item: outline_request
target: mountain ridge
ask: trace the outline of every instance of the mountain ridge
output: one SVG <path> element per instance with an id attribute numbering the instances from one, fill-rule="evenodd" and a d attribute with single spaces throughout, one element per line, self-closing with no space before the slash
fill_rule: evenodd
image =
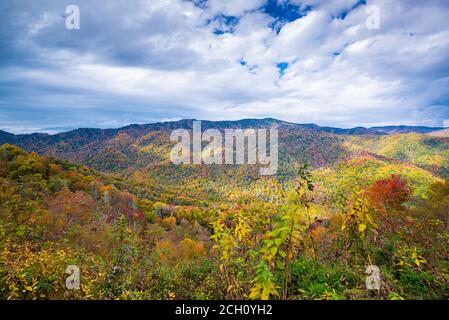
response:
<path id="1" fill-rule="evenodd" d="M 117 128 L 104 128 L 82 127 L 67 131 L 60 132 L 53 134 L 42 133 L 14 134 L 0 129 L 0 137 L 9 136 L 21 137 L 34 135 L 47 136 L 52 136 L 65 135 L 74 132 L 84 131 L 113 132 L 119 132 L 128 129 L 154 129 L 162 127 L 171 128 L 182 128 L 191 129 L 190 123 L 194 121 L 201 121 L 204 127 L 225 126 L 233 127 L 239 125 L 244 128 L 251 125 L 257 127 L 276 124 L 281 125 L 323 131 L 335 134 L 362 135 L 364 134 L 369 135 L 394 134 L 407 133 L 430 133 L 449 129 L 444 127 L 413 126 L 399 125 L 381 126 L 367 127 L 359 126 L 351 128 L 343 128 L 327 126 L 322 126 L 312 123 L 298 123 L 281 120 L 273 118 L 245 118 L 237 120 L 208 120 L 184 119 L 173 121 L 163 121 L 151 123 L 137 124 L 131 124 Z"/>
<path id="2" fill-rule="evenodd" d="M 449 176 L 449 137 L 432 136 L 429 132 L 442 131 L 427 127 L 416 127 L 412 133 L 414 127 L 402 126 L 386 126 L 383 132 L 376 131 L 361 127 L 346 129 L 319 126 L 315 124 L 297 124 L 270 118 L 264 119 L 244 119 L 236 121 L 211 121 L 205 120 L 201 122 L 202 130 L 215 129 L 222 131 L 226 129 L 279 128 L 279 159 L 281 173 L 286 176 L 293 175 L 297 163 L 308 163 L 315 168 L 330 166 L 346 159 L 355 153 L 366 152 L 386 157 L 392 160 L 411 163 L 444 177 Z M 133 124 L 115 129 L 81 128 L 52 135 L 40 133 L 15 135 L 0 130 L 0 144 L 13 144 L 27 151 L 60 158 L 107 172 L 133 172 L 137 170 L 151 170 L 163 165 L 169 173 L 169 155 L 173 144 L 170 140 L 170 132 L 175 129 L 192 130 L 194 118 L 185 120 L 145 124 Z"/>

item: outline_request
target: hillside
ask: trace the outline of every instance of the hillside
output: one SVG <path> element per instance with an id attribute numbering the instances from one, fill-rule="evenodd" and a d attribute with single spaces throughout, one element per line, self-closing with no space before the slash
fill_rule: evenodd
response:
<path id="1" fill-rule="evenodd" d="M 203 122 L 203 128 L 279 128 L 279 169 L 277 175 L 261 177 L 256 165 L 174 165 L 167 159 L 172 145 L 169 139 L 171 130 L 177 128 L 192 129 L 192 120 L 144 125 L 134 125 L 117 129 L 80 129 L 55 135 L 38 134 L 22 135 L 0 134 L 1 141 L 9 141 L 27 149 L 29 152 L 11 144 L 0 145 L 0 298 L 5 299 L 404 299 L 449 299 L 448 249 L 447 240 L 449 198 L 448 165 L 449 139 L 420 133 L 392 134 L 335 134 L 313 127 L 267 119 L 232 122 Z M 380 267 L 385 287 L 382 292 L 370 292 L 365 289 L 366 267 L 370 263 Z M 84 275 L 80 291 L 65 290 L 65 268 L 69 265 L 79 265 Z"/>
<path id="2" fill-rule="evenodd" d="M 439 130 L 430 132 L 429 135 L 441 137 L 449 137 L 449 129 L 442 129 L 444 130 Z"/>
<path id="3" fill-rule="evenodd" d="M 393 135 L 373 137 L 362 137 L 352 136 L 346 138 L 345 146 L 350 150 L 362 150 L 403 162 L 413 164 L 436 174 L 442 177 L 449 177 L 449 138 L 445 137 L 440 137 L 411 133 L 407 134 Z"/>
<path id="4" fill-rule="evenodd" d="M 248 179 L 247 167 L 236 168 L 217 178 L 201 174 L 196 166 L 179 171 L 177 181 L 167 178 L 167 170 L 149 172 L 136 170 L 124 179 L 50 157 L 41 157 L 10 145 L 2 145 L 0 152 L 0 298 L 7 299 L 255 299 L 281 298 L 283 294 L 289 299 L 372 299 L 373 295 L 365 290 L 365 260 L 370 259 L 381 268 L 389 290 L 373 297 L 377 299 L 412 298 L 448 298 L 447 245 L 444 236 L 446 226 L 434 219 L 445 219 L 443 198 L 449 185 L 424 170 L 414 166 L 362 154 L 340 161 L 338 165 L 310 171 L 305 167 L 297 168 L 295 178 L 287 181 L 274 177 Z M 83 274 L 81 290 L 66 290 L 64 270 L 69 265 L 81 266 Z M 287 273 L 289 286 L 282 288 Z M 260 272 L 265 272 L 264 280 L 260 278 Z"/>
<path id="5" fill-rule="evenodd" d="M 342 129 L 316 126 L 312 124 L 297 124 L 271 119 L 247 119 L 237 121 L 202 121 L 203 130 L 214 128 L 222 131 L 226 129 L 265 128 L 275 127 L 279 129 L 281 175 L 290 176 L 289 168 L 294 164 L 307 162 L 316 168 L 335 164 L 348 157 L 359 149 L 397 160 L 410 162 L 444 177 L 448 175 L 449 165 L 446 155 L 448 140 L 433 138 L 423 138 L 419 135 L 412 135 L 391 136 L 386 134 L 393 132 L 428 132 L 436 128 L 398 126 L 398 127 Z M 169 135 L 173 129 L 191 129 L 193 120 L 181 120 L 181 121 L 128 126 L 116 129 L 79 129 L 54 135 L 40 134 L 22 135 L 0 134 L 0 144 L 11 143 L 31 152 L 59 157 L 73 162 L 85 164 L 102 171 L 115 172 L 126 170 L 131 171 L 167 165 L 171 146 Z M 406 145 L 415 145 L 409 150 L 404 150 Z"/>

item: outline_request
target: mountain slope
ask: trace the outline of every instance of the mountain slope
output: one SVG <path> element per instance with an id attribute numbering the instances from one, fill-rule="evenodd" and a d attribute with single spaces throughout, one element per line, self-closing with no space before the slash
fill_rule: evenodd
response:
<path id="1" fill-rule="evenodd" d="M 403 162 L 413 164 L 443 177 L 449 176 L 449 138 L 432 136 L 414 133 L 372 137 L 364 137 L 356 136 L 346 137 L 346 141 L 345 146 L 351 151 L 362 150 Z"/>
<path id="2" fill-rule="evenodd" d="M 449 129 L 442 129 L 444 130 L 439 130 L 430 132 L 429 135 L 440 137 L 449 137 Z"/>
<path id="3" fill-rule="evenodd" d="M 424 169 L 364 150 L 360 147 L 334 165 L 302 173 L 291 171 L 292 179 L 286 180 L 275 176 L 251 179 L 247 166 L 232 168 L 207 166 L 208 172 L 202 172 L 202 166 L 176 166 L 158 159 L 169 150 L 166 129 L 154 130 L 142 135 L 137 127 L 107 138 L 95 131 L 79 131 L 72 137 L 80 149 L 89 149 L 89 139 L 80 137 L 80 132 L 96 137 L 101 150 L 93 160 L 112 164 L 116 155 L 107 153 L 110 148 L 129 160 L 135 155 L 145 170 L 136 170 L 124 177 L 100 173 L 87 167 L 49 157 L 42 157 L 7 144 L 0 146 L 0 253 L 0 298 L 5 299 L 196 299 L 229 299 L 229 284 L 223 277 L 223 265 L 243 291 L 241 299 L 251 294 L 262 258 L 271 253 L 270 272 L 282 281 L 285 271 L 285 256 L 266 249 L 288 250 L 292 243 L 289 236 L 274 237 L 284 231 L 295 232 L 295 249 L 290 259 L 291 298 L 314 299 L 328 297 L 328 289 L 340 299 L 373 299 L 372 293 L 364 291 L 366 261 L 371 260 L 382 268 L 386 287 L 406 298 L 443 299 L 448 297 L 447 248 L 445 219 L 447 214 L 444 200 L 448 190 L 441 180 Z M 345 137 L 309 130 L 286 129 L 281 131 L 282 162 L 294 169 L 300 158 L 284 158 L 294 154 L 317 159 L 337 160 L 339 152 L 345 148 Z M 82 267 L 82 290 L 65 290 L 65 271 L 69 264 Z M 354 142 L 366 142 L 366 149 L 386 142 L 382 136 Z M 430 190 L 442 190 L 431 201 L 426 201 Z M 407 262 L 406 269 L 392 253 L 397 253 Z M 355 247 L 337 245 L 349 238 Z M 422 135 L 417 135 L 416 147 L 424 144 Z M 397 135 L 392 137 L 408 140 L 414 135 Z M 214 177 L 208 173 L 218 173 L 223 170 L 225 175 Z M 75 148 L 62 141 L 69 151 Z M 416 259 L 420 259 L 421 268 L 417 268 Z M 349 281 L 341 281 L 347 274 Z M 333 146 L 343 149 L 328 149 Z"/>
<path id="4" fill-rule="evenodd" d="M 145 168 L 149 165 L 167 162 L 172 143 L 169 139 L 172 129 L 192 129 L 194 120 L 180 120 L 182 121 L 139 125 L 132 125 L 117 129 L 79 129 L 54 135 L 23 135 L 0 137 L 0 144 L 7 143 L 12 143 L 28 151 L 35 151 L 41 154 L 51 155 L 84 164 L 106 171 L 115 171 L 127 169 Z M 202 121 L 202 130 L 214 128 L 222 131 L 226 129 L 265 128 L 276 127 L 280 132 L 280 152 L 281 158 L 287 161 L 298 160 L 307 161 L 316 166 L 334 163 L 344 156 L 344 151 L 340 146 L 342 139 L 337 136 L 318 130 L 307 128 L 303 126 L 273 119 L 256 120 L 252 119 L 235 121 Z"/>
<path id="5" fill-rule="evenodd" d="M 449 176 L 449 139 L 416 133 L 404 134 L 397 134 L 397 132 L 433 132 L 436 128 L 398 126 L 367 128 L 342 129 L 318 126 L 313 124 L 297 124 L 269 118 L 265 119 L 246 119 L 235 121 L 201 121 L 202 130 L 214 128 L 223 132 L 225 129 L 266 128 L 277 128 L 279 132 L 279 174 L 287 177 L 294 175 L 299 164 L 306 162 L 317 168 L 335 164 L 361 151 L 376 156 L 413 164 L 444 177 Z M 30 152 L 34 151 L 44 155 L 50 155 L 90 166 L 96 169 L 108 172 L 132 172 L 136 170 L 152 171 L 155 167 L 168 178 L 175 176 L 188 176 L 198 170 L 192 166 L 177 168 L 170 167 L 169 154 L 173 144 L 169 139 L 172 129 L 192 129 L 194 120 L 188 119 L 179 121 L 128 126 L 116 129 L 94 129 L 84 128 L 53 135 L 44 134 L 14 135 L 0 131 L 0 144 L 9 143 L 16 145 Z M 229 173 L 229 168 L 207 167 L 201 169 L 204 174 L 215 176 Z M 253 171 L 248 168 L 248 175 Z"/>

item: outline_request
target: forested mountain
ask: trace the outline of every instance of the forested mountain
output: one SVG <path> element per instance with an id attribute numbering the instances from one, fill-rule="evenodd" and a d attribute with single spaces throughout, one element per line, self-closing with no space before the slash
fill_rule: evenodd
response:
<path id="1" fill-rule="evenodd" d="M 132 126 L 116 129 L 80 129 L 54 135 L 40 134 L 16 135 L 0 132 L 0 298 L 7 299 L 356 299 L 449 299 L 449 181 L 449 138 L 427 134 L 427 129 L 390 128 L 383 131 L 357 128 L 351 131 L 288 123 L 273 119 L 232 121 L 202 122 L 202 129 L 279 128 L 279 170 L 275 176 L 260 176 L 256 165 L 173 165 L 168 157 L 173 144 L 169 138 L 172 129 L 192 129 L 192 120 Z M 70 265 L 78 265 L 82 271 L 81 290 L 65 289 L 66 267 Z M 371 291 L 366 288 L 366 267 L 378 265 L 382 282 L 379 290 Z"/>
<path id="2" fill-rule="evenodd" d="M 429 133 L 430 135 L 442 137 L 449 137 L 449 129 L 443 129 L 441 130 L 433 131 Z"/>
<path id="3" fill-rule="evenodd" d="M 202 130 L 213 129 L 278 128 L 279 136 L 281 166 L 285 169 L 293 163 L 308 163 L 315 167 L 321 167 L 334 164 L 362 151 L 399 161 L 404 161 L 422 167 L 445 177 L 449 173 L 448 152 L 448 139 L 441 137 L 407 134 L 411 132 L 422 133 L 431 132 L 440 128 L 396 126 L 387 127 L 343 129 L 323 127 L 311 124 L 296 124 L 274 119 L 247 119 L 236 121 L 202 121 Z M 79 129 L 54 135 L 42 134 L 18 135 L 0 134 L 0 144 L 9 143 L 16 145 L 30 152 L 54 156 L 75 162 L 85 164 L 100 170 L 112 172 L 127 169 L 131 170 L 149 168 L 156 165 L 167 164 L 171 144 L 169 138 L 172 129 L 192 129 L 193 120 L 182 120 L 180 121 L 128 126 L 116 129 Z"/>

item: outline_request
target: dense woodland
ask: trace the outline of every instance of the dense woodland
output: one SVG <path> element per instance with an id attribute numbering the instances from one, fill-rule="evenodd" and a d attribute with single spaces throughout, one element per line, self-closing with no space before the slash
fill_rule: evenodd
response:
<path id="1" fill-rule="evenodd" d="M 217 166 L 171 165 L 167 159 L 170 145 L 164 128 L 142 133 L 131 127 L 132 132 L 94 133 L 94 139 L 74 133 L 74 138 L 52 142 L 35 141 L 37 154 L 8 143 L 0 147 L 0 299 L 368 299 L 449 299 L 449 138 L 414 133 L 387 135 L 337 135 L 306 130 L 291 131 L 281 136 L 280 167 L 278 176 L 259 177 L 254 166 Z M 65 286 L 67 265 L 78 265 L 81 270 L 81 290 L 68 290 Z M 380 291 L 367 291 L 365 284 L 368 265 L 378 265 L 382 282 Z M 30 151 L 31 142 L 17 142 Z"/>

